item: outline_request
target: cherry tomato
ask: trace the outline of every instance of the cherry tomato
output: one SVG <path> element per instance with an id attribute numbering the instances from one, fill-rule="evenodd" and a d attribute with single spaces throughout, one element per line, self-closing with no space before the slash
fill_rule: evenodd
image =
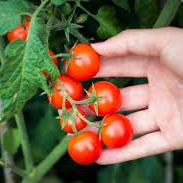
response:
<path id="1" fill-rule="evenodd" d="M 116 148 L 121 147 L 125 145 L 131 141 L 133 134 L 133 130 L 132 126 L 130 122 L 124 115 L 118 114 L 113 114 L 105 117 L 103 122 L 103 126 L 101 130 L 101 138 L 103 143 L 109 148 Z"/>
<path id="2" fill-rule="evenodd" d="M 98 108 L 98 115 L 100 116 L 104 116 L 108 114 L 112 114 L 118 111 L 121 105 L 122 101 L 122 99 L 119 88 L 112 83 L 105 81 L 99 81 L 94 84 L 94 87 L 96 92 L 96 96 L 98 97 L 102 97 L 98 102 L 97 100 Z M 95 104 L 92 104 L 89 106 L 92 111 L 95 112 L 94 105 Z M 92 93 L 92 86 L 91 86 L 88 91 L 91 93 Z M 89 96 L 86 96 L 86 98 L 89 98 Z"/>
<path id="3" fill-rule="evenodd" d="M 74 121 L 71 119 L 69 119 L 66 123 L 65 128 L 64 126 L 63 130 L 69 133 L 74 133 L 72 126 L 74 122 L 75 124 L 75 126 L 77 130 L 78 131 L 86 127 L 87 125 L 87 123 L 78 116 L 76 115 L 75 121 Z M 82 109 L 80 108 L 78 108 L 78 110 L 83 117 L 87 117 L 86 116 Z M 64 119 L 61 118 L 60 121 L 60 125 L 62 126 L 64 122 Z M 73 108 L 69 108 L 68 111 L 71 111 L 72 109 Z"/>
<path id="4" fill-rule="evenodd" d="M 71 76 L 73 78 L 77 80 L 88 80 L 95 76 L 99 70 L 100 66 L 100 56 L 95 51 L 89 44 L 77 44 L 73 49 L 73 58 L 71 59 L 67 70 L 67 74 Z"/>
<path id="5" fill-rule="evenodd" d="M 71 158 L 77 163 L 83 165 L 87 165 L 92 163 L 96 161 L 99 157 L 101 153 L 102 149 L 102 145 L 98 137 L 99 136 L 94 133 L 89 131 L 85 131 L 76 136 L 73 137 L 70 141 L 68 147 L 68 152 Z"/>
<path id="6" fill-rule="evenodd" d="M 59 63 L 58 65 L 58 61 L 57 58 L 53 58 L 55 59 L 52 59 L 52 61 L 58 68 Z M 55 53 L 51 50 L 49 50 L 49 55 L 50 57 L 55 55 Z M 47 72 L 43 72 L 43 74 L 47 77 L 48 77 L 48 73 Z"/>
<path id="7" fill-rule="evenodd" d="M 64 88 L 67 93 L 73 100 L 78 101 L 82 99 L 84 91 L 82 86 L 81 82 L 77 81 L 70 77 L 66 75 L 61 75 L 57 78 L 62 82 Z M 48 96 L 48 98 L 50 102 L 55 108 L 60 109 L 62 108 L 62 104 L 64 97 L 63 93 L 59 85 L 60 85 L 59 82 L 56 81 L 54 84 L 52 95 L 53 96 Z M 67 100 L 66 99 L 65 106 L 67 108 L 71 107 L 71 105 L 69 101 Z"/>
<path id="8" fill-rule="evenodd" d="M 27 20 L 23 26 L 21 25 L 17 26 L 17 27 L 7 34 L 7 35 L 9 42 L 11 42 L 17 39 L 26 40 L 27 38 L 29 28 L 30 22 L 28 21 Z"/>

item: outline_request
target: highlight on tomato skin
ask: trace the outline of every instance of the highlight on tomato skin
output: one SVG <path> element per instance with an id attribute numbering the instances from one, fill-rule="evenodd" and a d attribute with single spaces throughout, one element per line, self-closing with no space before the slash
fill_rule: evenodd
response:
<path id="1" fill-rule="evenodd" d="M 108 148 L 118 148 L 123 146 L 129 143 L 132 139 L 134 133 L 133 130 L 132 126 L 128 118 L 123 115 L 119 114 L 113 114 L 105 117 L 103 121 L 103 125 L 101 131 L 101 139 L 104 145 Z"/>
<path id="2" fill-rule="evenodd" d="M 76 116 L 75 121 L 71 120 L 73 119 L 68 119 L 63 129 L 65 131 L 69 133 L 74 133 L 72 126 L 74 122 L 75 124 L 75 127 L 77 131 L 79 131 L 86 127 L 87 125 L 88 124 L 77 115 Z M 78 107 L 77 109 L 80 114 L 85 118 L 86 118 L 86 115 L 81 108 Z M 62 118 L 61 117 L 60 122 L 61 128 L 64 123 L 64 119 Z M 72 108 L 70 108 L 69 107 L 68 112 L 72 110 Z"/>
<path id="3" fill-rule="evenodd" d="M 100 81 L 95 83 L 89 88 L 88 92 L 91 93 L 93 92 L 93 87 L 95 90 L 97 98 L 98 97 L 102 97 L 101 99 L 97 101 L 98 111 L 98 115 L 101 116 L 105 116 L 109 114 L 113 114 L 117 112 L 120 108 L 122 104 L 122 98 L 120 90 L 117 86 L 110 82 L 106 81 Z M 96 113 L 95 109 L 94 104 L 92 104 L 88 107 L 95 113 Z M 87 98 L 89 98 L 88 94 L 86 97 Z"/>
<path id="4" fill-rule="evenodd" d="M 73 56 L 69 62 L 69 65 L 66 72 L 68 75 L 77 80 L 83 81 L 84 80 L 88 80 L 94 77 L 98 72 L 100 68 L 100 57 L 98 53 L 88 44 L 84 44 L 80 43 L 81 44 L 76 44 L 73 49 L 71 49 Z"/>
<path id="5" fill-rule="evenodd" d="M 99 136 L 94 133 L 89 131 L 85 131 L 76 136 L 72 137 L 68 145 L 68 152 L 73 161 L 81 165 L 88 165 L 93 163 L 96 161 L 97 161 L 101 154 L 102 150 L 102 146 L 101 142 L 98 137 Z"/>
<path id="6" fill-rule="evenodd" d="M 18 39 L 22 40 L 26 40 L 27 38 L 29 28 L 30 24 L 29 20 L 28 22 L 27 20 L 24 24 L 25 25 L 19 25 L 11 31 L 7 33 L 7 37 L 9 41 L 9 42 L 13 42 L 13 41 Z"/>
<path id="7" fill-rule="evenodd" d="M 75 80 L 69 76 L 64 74 L 61 74 L 58 78 L 62 83 L 64 88 L 67 93 L 72 99 L 76 101 L 80 101 L 83 97 L 84 91 L 83 87 L 80 81 Z M 51 95 L 52 96 L 48 96 L 48 99 L 51 105 L 53 106 L 57 109 L 62 109 L 62 104 L 64 97 L 63 93 L 61 89 L 60 84 L 57 80 L 54 84 L 53 89 L 53 91 Z M 71 107 L 71 103 L 67 100 L 66 99 L 65 106 L 67 108 Z"/>

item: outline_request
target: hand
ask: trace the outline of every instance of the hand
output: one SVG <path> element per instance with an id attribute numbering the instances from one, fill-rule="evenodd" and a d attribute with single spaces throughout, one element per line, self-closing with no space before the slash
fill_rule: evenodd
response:
<path id="1" fill-rule="evenodd" d="M 142 30 L 131 30 L 125 31 L 109 39 L 104 42 L 93 44 L 93 48 L 102 56 L 102 62 L 101 69 L 97 76 L 98 77 L 148 77 L 148 84 L 133 86 L 121 89 L 123 97 L 123 103 L 121 110 L 127 111 L 129 110 L 142 109 L 138 112 L 131 113 L 128 117 L 131 121 L 134 129 L 135 135 L 141 135 L 141 137 L 135 139 L 129 144 L 124 147 L 117 149 L 108 149 L 104 150 L 97 163 L 102 164 L 111 164 L 135 159 L 147 156 L 183 148 L 183 30 L 176 28 L 160 28 L 162 29 Z"/>

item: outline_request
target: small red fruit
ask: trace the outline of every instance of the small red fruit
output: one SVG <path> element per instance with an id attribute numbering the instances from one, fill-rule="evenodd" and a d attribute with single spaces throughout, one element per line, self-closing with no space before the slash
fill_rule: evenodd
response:
<path id="1" fill-rule="evenodd" d="M 87 132 L 83 132 L 78 135 L 73 137 L 70 141 L 68 147 L 68 152 L 71 158 L 77 163 L 83 165 L 88 165 L 94 162 L 99 158 L 102 151 L 102 145 L 98 137 L 99 136 L 94 133 L 89 131 L 85 131 Z"/>
<path id="2" fill-rule="evenodd" d="M 95 76 L 99 70 L 100 66 L 100 57 L 96 51 L 88 44 L 76 44 L 72 51 L 73 57 L 74 58 L 71 58 L 67 71 L 67 74 L 73 78 L 77 80 L 88 80 Z"/>
<path id="3" fill-rule="evenodd" d="M 122 99 L 121 94 L 119 88 L 112 83 L 105 81 L 99 81 L 94 84 L 94 87 L 96 92 L 96 96 L 98 97 L 102 97 L 101 99 L 97 101 L 98 107 L 98 115 L 101 116 L 106 116 L 104 115 L 112 114 L 118 111 L 121 105 L 122 101 Z M 92 104 L 89 106 L 92 111 L 95 112 L 94 104 Z M 93 87 L 91 86 L 88 91 L 91 93 L 92 93 Z M 86 98 L 89 98 L 89 96 L 86 96 Z"/>
<path id="4" fill-rule="evenodd" d="M 87 125 L 88 124 L 77 115 L 76 116 L 75 121 L 74 121 L 71 119 L 67 120 L 66 124 L 63 129 L 65 131 L 69 133 L 74 133 L 72 126 L 74 122 L 75 123 L 76 130 L 78 131 L 86 127 Z M 87 117 L 86 116 L 82 109 L 80 108 L 78 108 L 78 110 L 83 117 Z M 62 117 L 60 120 L 60 125 L 62 126 L 64 122 L 64 120 Z M 73 109 L 71 108 L 69 109 L 67 110 L 70 111 Z M 71 116 L 73 114 L 72 112 Z"/>
<path id="5" fill-rule="evenodd" d="M 112 114 L 114 115 L 109 115 L 105 117 L 103 122 L 103 126 L 101 130 L 101 138 L 103 143 L 109 148 L 118 148 L 123 146 L 127 144 L 131 141 L 133 134 L 133 130 L 132 126 L 130 122 L 124 115 L 118 114 Z"/>
<path id="6" fill-rule="evenodd" d="M 8 37 L 9 42 L 11 42 L 18 39 L 25 40 L 27 39 L 28 32 L 30 24 L 29 20 L 28 22 L 27 20 L 24 24 L 24 26 L 20 25 L 18 26 L 7 34 L 7 39 Z"/>
<path id="7" fill-rule="evenodd" d="M 78 101 L 82 99 L 84 91 L 82 86 L 81 82 L 77 81 L 70 77 L 66 75 L 61 75 L 57 78 L 62 82 L 64 88 L 67 93 L 73 100 Z M 61 89 L 60 84 L 57 80 L 54 84 L 53 91 L 51 96 L 48 96 L 48 98 L 50 102 L 55 108 L 60 109 L 62 108 L 62 105 L 64 97 L 63 93 Z M 66 99 L 65 106 L 67 108 L 71 107 L 71 105 L 69 101 L 67 100 Z"/>

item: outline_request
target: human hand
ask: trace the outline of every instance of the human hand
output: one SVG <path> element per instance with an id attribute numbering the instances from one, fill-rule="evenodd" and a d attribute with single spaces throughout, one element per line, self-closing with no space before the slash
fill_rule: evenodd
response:
<path id="1" fill-rule="evenodd" d="M 159 29 L 139 30 L 133 30 L 125 31 L 101 43 L 92 44 L 93 48 L 102 56 L 102 65 L 97 77 L 148 77 L 148 84 L 133 86 L 121 89 L 123 97 L 123 103 L 121 110 L 126 111 L 131 110 L 142 109 L 138 112 L 134 112 L 127 116 L 132 123 L 135 135 L 141 135 L 141 137 L 135 139 L 129 144 L 124 147 L 116 149 L 107 149 L 102 152 L 101 156 L 97 162 L 99 164 L 111 164 L 135 159 L 143 157 L 183 148 L 183 62 L 183 30 L 176 28 L 163 28 Z"/>

